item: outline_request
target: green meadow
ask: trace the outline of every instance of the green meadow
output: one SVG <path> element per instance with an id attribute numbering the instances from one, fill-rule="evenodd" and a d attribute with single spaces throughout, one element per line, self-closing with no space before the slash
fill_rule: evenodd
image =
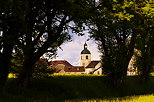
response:
<path id="1" fill-rule="evenodd" d="M 19 87 L 16 86 L 16 78 L 9 78 L 4 89 L 0 94 L 0 102 L 154 102 L 154 78 L 152 75 L 150 78 L 148 82 L 144 84 L 140 83 L 137 76 L 131 76 L 127 77 L 127 78 L 124 85 L 120 88 L 115 88 L 109 83 L 108 79 L 104 76 L 84 76 L 74 75 L 70 76 L 70 75 L 65 76 L 61 75 L 54 75 L 47 78 L 37 79 L 31 79 L 30 83 L 29 83 L 27 88 L 23 88 Z"/>

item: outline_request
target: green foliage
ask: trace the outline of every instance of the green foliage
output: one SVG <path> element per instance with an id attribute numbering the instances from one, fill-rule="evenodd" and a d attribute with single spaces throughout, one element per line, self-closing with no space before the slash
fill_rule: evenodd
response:
<path id="1" fill-rule="evenodd" d="M 135 62 L 134 66 L 138 68 L 139 74 L 141 78 L 141 82 L 142 80 L 143 82 L 147 80 L 150 75 L 151 72 L 153 72 L 154 61 L 153 58 L 154 60 L 153 49 L 153 43 L 151 43 L 152 38 L 153 36 L 152 32 L 150 33 L 148 32 L 150 31 L 146 32 L 146 34 L 142 33 L 144 34 L 139 37 L 138 38 L 136 43 L 136 47 L 137 49 L 135 53 Z"/>
<path id="2" fill-rule="evenodd" d="M 128 0 L 123 0 L 123 2 L 117 0 L 113 0 L 113 11 L 114 11 L 113 15 L 118 17 L 119 18 L 123 20 L 125 19 L 129 20 L 133 18 L 134 16 L 134 14 L 130 13 L 133 11 L 142 16 L 143 17 L 153 18 L 154 16 L 154 5 L 152 0 L 136 0 L 132 1 Z"/>
<path id="3" fill-rule="evenodd" d="M 49 66 L 47 60 L 43 61 L 37 61 L 37 63 L 36 63 L 32 73 L 33 73 L 33 78 L 40 78 L 49 77 L 49 75 L 53 74 L 54 70 L 48 68 Z M 23 66 L 23 62 L 24 58 L 21 57 L 23 55 L 20 55 L 20 58 L 19 56 L 19 52 L 18 51 L 18 55 L 14 55 L 14 58 L 11 60 L 12 64 L 9 72 L 12 73 L 16 74 L 18 77 L 19 73 L 20 73 L 24 70 L 22 68 Z"/>
<path id="4" fill-rule="evenodd" d="M 12 54 L 13 58 L 12 56 L 11 62 L 11 66 L 9 70 L 9 73 L 13 73 L 16 74 L 14 73 L 20 74 L 18 73 L 22 72 L 23 63 L 24 59 L 23 53 L 20 49 L 19 50 L 17 46 L 14 47 L 14 52 Z"/>
<path id="5" fill-rule="evenodd" d="M 134 65 L 138 70 L 139 75 L 142 76 L 142 75 L 146 77 L 148 77 L 153 70 L 152 64 L 151 60 L 152 60 L 150 56 L 149 58 L 148 54 L 146 57 L 142 55 L 140 56 L 141 55 L 136 55 L 135 58 L 135 64 Z"/>
<path id="6" fill-rule="evenodd" d="M 154 56 L 153 52 L 154 52 L 153 48 L 154 44 L 153 46 L 154 36 L 153 30 L 154 24 L 153 26 L 154 22 L 154 16 L 148 16 L 151 14 L 150 10 L 148 10 L 147 14 L 145 10 L 145 13 L 142 8 L 140 12 L 141 17 L 142 18 L 138 19 L 141 23 L 142 24 L 138 25 L 138 34 L 136 42 L 136 46 L 135 48 L 137 49 L 135 53 L 136 58 L 134 59 L 136 59 L 135 66 L 138 68 L 140 77 L 141 77 L 141 82 L 143 82 L 147 80 L 150 74 L 153 70 L 153 60 Z M 141 6 L 141 9 L 143 5 L 145 6 L 149 5 L 151 7 L 153 6 L 152 2 L 149 0 L 149 4 L 148 1 L 144 2 L 144 4 L 139 6 Z M 139 13 L 139 12 L 140 11 L 136 12 Z"/>
<path id="7" fill-rule="evenodd" d="M 11 67 L 9 71 L 9 73 L 20 73 L 22 71 L 22 67 L 23 63 L 22 65 L 23 61 L 22 62 L 18 60 L 18 61 L 14 59 L 12 59 L 11 62 L 12 63 Z"/>
<path id="8" fill-rule="evenodd" d="M 91 29 L 91 37 L 95 39 L 97 42 L 99 49 L 102 54 L 103 72 L 107 75 L 112 79 L 112 82 L 116 81 L 118 81 L 113 84 L 117 85 L 123 83 L 125 77 L 127 72 L 128 65 L 132 55 L 133 55 L 133 51 L 137 34 L 135 31 L 132 21 L 124 20 L 122 20 L 118 18 L 114 18 L 114 16 L 112 16 L 112 11 L 110 14 L 108 10 L 108 13 L 100 13 L 100 15 L 95 18 L 92 22 L 94 23 L 96 27 L 92 28 Z"/>
<path id="9" fill-rule="evenodd" d="M 48 63 L 46 61 L 42 62 L 39 62 L 39 60 L 35 66 L 33 73 L 33 78 L 39 78 L 50 77 L 48 76 L 54 73 L 54 70 L 52 69 L 47 68 L 49 67 Z"/>

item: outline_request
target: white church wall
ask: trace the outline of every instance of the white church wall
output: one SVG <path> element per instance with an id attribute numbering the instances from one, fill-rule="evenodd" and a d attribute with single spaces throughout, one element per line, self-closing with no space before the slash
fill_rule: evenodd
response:
<path id="1" fill-rule="evenodd" d="M 86 68 L 85 71 L 86 74 L 90 74 L 94 69 L 95 68 Z"/>
<path id="2" fill-rule="evenodd" d="M 97 71 L 94 72 L 94 74 L 102 74 L 102 68 L 100 68 L 102 66 L 101 62 L 100 62 L 95 66 L 95 69 L 98 69 Z M 99 69 L 98 68 L 99 68 Z"/>
<path id="3" fill-rule="evenodd" d="M 102 66 L 101 62 L 100 62 L 95 66 L 95 69 L 98 69 L 97 71 L 94 72 L 94 74 L 102 74 L 102 68 L 100 68 Z M 99 68 L 99 69 L 98 68 Z"/>
<path id="4" fill-rule="evenodd" d="M 98 70 L 93 73 L 95 74 L 102 74 L 102 68 L 98 69 Z"/>

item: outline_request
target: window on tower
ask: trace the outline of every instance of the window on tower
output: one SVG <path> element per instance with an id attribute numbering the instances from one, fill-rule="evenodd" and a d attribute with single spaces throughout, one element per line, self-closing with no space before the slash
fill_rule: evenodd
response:
<path id="1" fill-rule="evenodd" d="M 86 56 L 86 59 L 88 59 L 88 56 Z"/>

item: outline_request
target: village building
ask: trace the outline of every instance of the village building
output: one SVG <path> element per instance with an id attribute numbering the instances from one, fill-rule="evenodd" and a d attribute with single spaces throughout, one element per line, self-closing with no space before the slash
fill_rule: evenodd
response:
<path id="1" fill-rule="evenodd" d="M 102 66 L 100 61 L 95 61 L 91 60 L 91 53 L 88 49 L 87 47 L 88 47 L 86 43 L 84 44 L 84 48 L 81 52 L 80 57 L 80 66 L 75 66 L 71 65 L 68 61 L 64 60 L 60 60 L 52 61 L 48 64 L 50 64 L 49 68 L 53 68 L 51 69 L 55 70 L 55 73 L 71 73 L 86 74 L 102 74 Z"/>
<path id="2" fill-rule="evenodd" d="M 55 73 L 80 73 L 78 74 L 83 73 L 85 72 L 85 70 L 83 66 L 75 66 L 71 65 L 68 61 L 64 60 L 57 60 L 55 61 L 51 61 L 50 64 L 49 68 L 53 68 L 51 69 L 55 70 Z"/>

